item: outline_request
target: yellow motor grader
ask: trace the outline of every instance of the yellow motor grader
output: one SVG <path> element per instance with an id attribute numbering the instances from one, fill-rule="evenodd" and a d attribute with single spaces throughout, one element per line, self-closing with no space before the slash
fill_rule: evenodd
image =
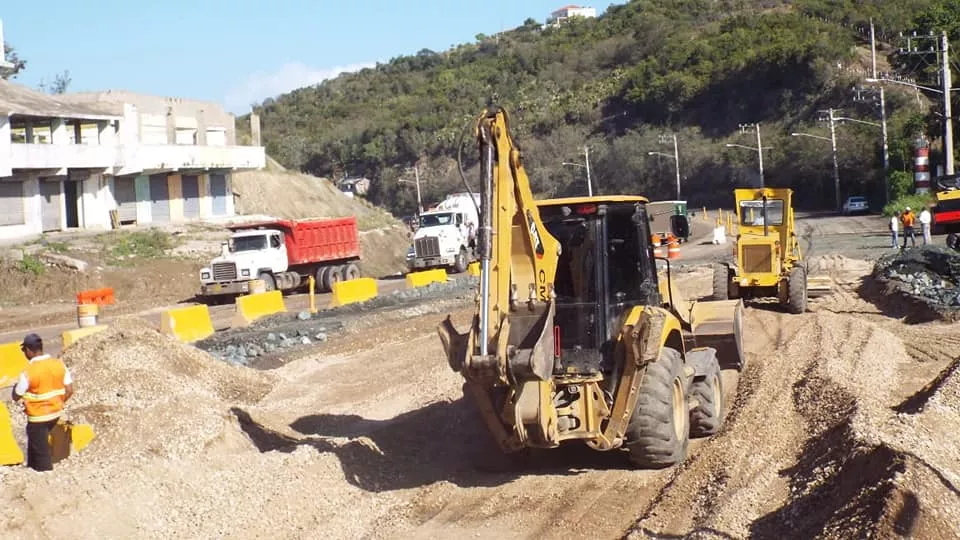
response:
<path id="1" fill-rule="evenodd" d="M 737 213 L 738 232 L 734 246 L 735 264 L 719 263 L 714 266 L 713 283 L 713 300 L 774 297 L 791 313 L 802 313 L 806 310 L 808 298 L 828 294 L 831 289 L 829 278 L 809 277 L 796 233 L 792 201 L 793 191 L 788 188 L 742 188 L 734 190 Z"/>
<path id="2" fill-rule="evenodd" d="M 638 196 L 602 196 L 534 201 L 519 149 L 511 138 L 507 113 L 498 108 L 482 112 L 475 129 L 481 158 L 480 253 L 481 272 L 476 312 L 468 331 L 460 333 L 447 316 L 438 329 L 450 367 L 465 378 L 464 391 L 474 399 L 489 431 L 506 453 L 531 448 L 553 448 L 567 441 L 580 441 L 599 451 L 628 448 L 631 460 L 640 467 L 667 467 L 685 459 L 689 438 L 708 436 L 718 432 L 726 412 L 721 370 L 741 370 L 744 364 L 741 336 L 742 301 L 685 302 L 670 279 L 669 260 L 654 258 L 645 198 Z"/>

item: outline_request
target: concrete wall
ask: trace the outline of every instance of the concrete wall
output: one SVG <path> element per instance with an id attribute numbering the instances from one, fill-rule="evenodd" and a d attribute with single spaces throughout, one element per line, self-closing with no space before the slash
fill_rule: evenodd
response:
<path id="1" fill-rule="evenodd" d="M 107 178 L 101 174 L 91 174 L 90 177 L 79 183 L 82 193 L 79 203 L 80 226 L 84 228 L 90 228 L 111 229 L 109 211 L 116 208 L 116 203 Z"/>
<path id="2" fill-rule="evenodd" d="M 212 200 L 210 194 L 210 187 L 209 174 L 204 173 L 198 176 L 198 183 L 200 199 L 199 204 L 200 219 L 206 219 L 212 216 Z"/>

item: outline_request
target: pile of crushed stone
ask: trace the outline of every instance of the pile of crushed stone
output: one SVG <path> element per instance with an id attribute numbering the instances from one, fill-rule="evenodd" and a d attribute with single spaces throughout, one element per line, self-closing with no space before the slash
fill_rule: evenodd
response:
<path id="1" fill-rule="evenodd" d="M 911 322 L 923 322 L 935 320 L 953 321 L 960 320 L 960 253 L 940 246 L 931 245 L 909 249 L 882 257 L 876 262 L 865 293 L 883 307 L 896 312 L 892 315 L 905 317 Z"/>
<path id="2" fill-rule="evenodd" d="M 76 392 L 67 409 L 68 417 L 74 421 L 92 424 L 97 435 L 93 444 L 80 455 L 87 460 L 90 455 L 102 460 L 119 459 L 142 454 L 165 457 L 182 457 L 202 451 L 207 443 L 218 438 L 232 419 L 231 406 L 252 404 L 261 400 L 275 385 L 275 378 L 269 374 L 220 362 L 202 351 L 162 334 L 140 319 L 130 317 L 117 320 L 105 331 L 85 338 L 65 351 L 62 358 L 74 375 Z"/>

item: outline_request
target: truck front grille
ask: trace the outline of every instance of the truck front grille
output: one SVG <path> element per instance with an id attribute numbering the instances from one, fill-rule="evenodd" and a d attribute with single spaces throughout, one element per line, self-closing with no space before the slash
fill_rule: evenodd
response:
<path id="1" fill-rule="evenodd" d="M 743 271 L 747 273 L 768 273 L 773 271 L 772 245 L 747 245 L 743 247 Z"/>
<path id="2" fill-rule="evenodd" d="M 417 257 L 440 257 L 440 250 L 439 239 L 436 237 L 424 237 L 422 238 L 416 239 L 414 243 L 415 253 Z"/>
<path id="3" fill-rule="evenodd" d="M 237 271 L 235 263 L 215 263 L 212 265 L 213 279 L 216 281 L 229 281 L 237 279 Z"/>

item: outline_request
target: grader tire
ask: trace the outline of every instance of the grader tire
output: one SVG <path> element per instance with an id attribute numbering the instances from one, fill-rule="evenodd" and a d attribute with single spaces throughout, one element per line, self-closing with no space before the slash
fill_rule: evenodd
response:
<path id="1" fill-rule="evenodd" d="M 723 264 L 715 264 L 713 267 L 713 300 L 725 300 L 729 299 L 730 279 L 729 271 L 727 266 Z"/>
<path id="2" fill-rule="evenodd" d="M 689 439 L 689 413 L 686 400 L 682 358 L 680 352 L 673 348 L 663 347 L 657 360 L 647 366 L 640 386 L 637 408 L 631 418 L 626 431 L 630 460 L 634 465 L 644 468 L 665 468 L 680 462 L 685 458 Z"/>
<path id="3" fill-rule="evenodd" d="M 807 302 L 807 276 L 805 268 L 801 266 L 795 266 L 790 272 L 788 280 L 788 302 L 787 307 L 789 312 L 795 314 L 800 314 L 806 312 Z"/>
<path id="4" fill-rule="evenodd" d="M 713 435 L 720 431 L 724 415 L 723 387 L 720 367 L 715 355 L 704 378 L 694 380 L 690 392 L 690 396 L 698 401 L 698 405 L 690 412 L 690 437 L 704 437 Z"/>

